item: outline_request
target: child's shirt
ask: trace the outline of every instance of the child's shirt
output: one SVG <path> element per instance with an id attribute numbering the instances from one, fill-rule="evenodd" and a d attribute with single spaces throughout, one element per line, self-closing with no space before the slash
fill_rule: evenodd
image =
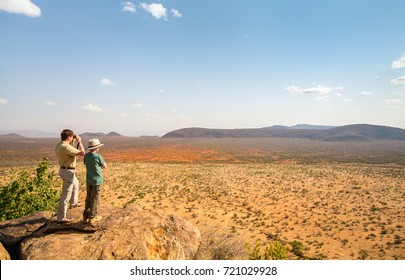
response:
<path id="1" fill-rule="evenodd" d="M 103 183 L 102 166 L 103 166 L 105 162 L 103 158 L 100 154 L 93 152 L 89 152 L 84 155 L 84 161 L 86 168 L 86 183 L 89 185 L 100 185 Z"/>

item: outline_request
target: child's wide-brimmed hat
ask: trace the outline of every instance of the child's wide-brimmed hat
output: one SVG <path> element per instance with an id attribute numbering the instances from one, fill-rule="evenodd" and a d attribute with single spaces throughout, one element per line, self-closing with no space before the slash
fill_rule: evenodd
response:
<path id="1" fill-rule="evenodd" d="M 90 139 L 88 144 L 88 148 L 87 149 L 91 150 L 96 149 L 100 147 L 104 146 L 104 144 L 101 144 L 99 140 L 100 139 Z"/>

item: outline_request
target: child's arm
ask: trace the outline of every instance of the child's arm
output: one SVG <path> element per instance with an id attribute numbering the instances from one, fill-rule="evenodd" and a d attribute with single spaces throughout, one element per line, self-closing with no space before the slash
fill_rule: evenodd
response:
<path id="1" fill-rule="evenodd" d="M 102 169 L 107 168 L 107 165 L 103 157 L 99 154 L 98 157 L 99 155 L 99 159 L 100 161 L 98 162 L 99 166 L 100 164 Z"/>

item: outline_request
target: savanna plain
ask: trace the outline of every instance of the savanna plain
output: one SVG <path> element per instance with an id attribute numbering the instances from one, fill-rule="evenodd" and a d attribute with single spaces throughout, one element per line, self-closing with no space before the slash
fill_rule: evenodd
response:
<path id="1" fill-rule="evenodd" d="M 248 138 L 238 139 L 183 139 L 114 137 L 99 138 L 105 145 L 100 151 L 109 166 L 104 171 L 101 205 L 101 214 L 111 207 L 121 208 L 134 203 L 146 209 L 153 209 L 185 218 L 198 227 L 202 234 L 202 244 L 197 259 L 248 259 L 246 244 L 253 246 L 258 242 L 264 247 L 270 242 L 278 241 L 288 247 L 288 259 L 332 259 L 336 260 L 375 259 L 405 259 L 405 141 L 329 142 L 301 139 Z M 46 156 L 51 169 L 57 174 L 58 168 L 53 149 L 59 139 L 20 138 L 0 137 L 0 187 L 16 179 L 23 170 L 35 174 L 36 165 Z M 80 200 L 84 203 L 85 191 L 85 167 L 79 158 L 77 173 L 80 184 Z M 55 176 L 55 185 L 61 187 L 61 179 Z"/>

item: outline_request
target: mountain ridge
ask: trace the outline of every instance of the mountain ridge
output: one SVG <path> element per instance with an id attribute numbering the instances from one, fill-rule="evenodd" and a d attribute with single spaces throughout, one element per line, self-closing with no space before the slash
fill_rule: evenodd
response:
<path id="1" fill-rule="evenodd" d="M 7 133 L 9 134 L 4 134 L 0 135 L 0 137 L 7 138 L 26 138 L 26 137 L 16 133 Z"/>
<path id="2" fill-rule="evenodd" d="M 81 137 L 88 138 L 107 137 L 122 137 L 124 136 L 116 132 L 112 131 L 107 134 L 106 134 L 102 132 L 92 133 L 94 132 L 86 132 L 78 135 Z"/>
<path id="3" fill-rule="evenodd" d="M 39 130 L 0 130 L 0 137 L 9 137 L 9 138 L 13 137 L 34 138 L 60 138 L 60 132 L 58 133 L 47 132 Z M 79 134 L 82 137 L 95 137 L 93 138 L 100 137 L 123 137 L 123 135 L 118 133 L 114 131 L 112 131 L 107 134 L 100 132 L 92 133 L 94 132 L 87 132 Z"/>
<path id="4" fill-rule="evenodd" d="M 11 135 L 16 134 L 14 135 L 19 135 L 20 137 L 35 138 L 51 138 L 60 137 L 60 132 L 59 134 L 57 133 L 47 132 L 39 130 L 0 130 L 0 136 Z"/>
<path id="5" fill-rule="evenodd" d="M 334 127 L 325 126 L 303 125 L 297 125 L 292 127 L 274 126 L 259 128 L 231 129 L 216 129 L 192 127 L 190 128 L 184 128 L 172 131 L 162 136 L 162 138 L 297 138 L 327 141 L 343 142 L 352 141 L 394 140 L 405 141 L 405 129 L 386 126 L 366 124 L 354 124 Z"/>

